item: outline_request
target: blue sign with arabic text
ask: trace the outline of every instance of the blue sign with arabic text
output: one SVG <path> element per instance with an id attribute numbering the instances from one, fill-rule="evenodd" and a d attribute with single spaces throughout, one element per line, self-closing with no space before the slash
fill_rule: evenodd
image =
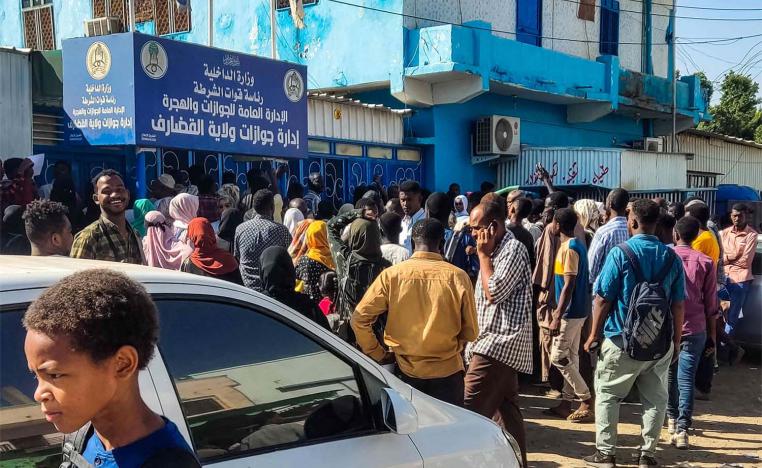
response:
<path id="1" fill-rule="evenodd" d="M 163 147 L 275 157 L 307 157 L 307 113 L 306 66 L 279 61 L 136 33 L 125 33 L 99 37 L 70 39 L 63 43 L 64 85 L 64 108 L 68 118 L 65 138 L 67 142 L 95 145 L 133 145 L 149 147 Z"/>

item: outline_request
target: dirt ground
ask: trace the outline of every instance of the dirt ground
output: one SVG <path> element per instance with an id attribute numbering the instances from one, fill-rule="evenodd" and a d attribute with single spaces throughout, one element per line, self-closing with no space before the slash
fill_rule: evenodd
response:
<path id="1" fill-rule="evenodd" d="M 694 411 L 693 432 L 690 436 L 690 450 L 679 450 L 669 444 L 669 434 L 664 427 L 657 455 L 662 466 L 672 466 L 685 468 L 698 467 L 762 467 L 762 368 L 758 358 L 732 367 L 721 367 L 714 380 L 711 401 L 696 401 Z M 542 395 L 545 389 L 523 386 L 521 404 L 527 430 L 529 466 L 539 468 L 569 468 L 584 467 L 581 457 L 594 452 L 595 423 L 575 424 L 543 415 L 542 410 L 558 402 Z M 631 457 L 637 456 L 640 442 L 640 404 L 622 403 L 617 458 L 617 466 L 637 466 L 637 461 Z"/>

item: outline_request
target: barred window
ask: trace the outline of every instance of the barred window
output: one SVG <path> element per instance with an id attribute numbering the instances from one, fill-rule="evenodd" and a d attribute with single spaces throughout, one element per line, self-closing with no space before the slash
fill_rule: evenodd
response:
<path id="1" fill-rule="evenodd" d="M 288 9 L 290 8 L 290 4 L 289 0 L 277 0 L 276 7 L 276 9 Z M 315 4 L 319 1 L 317 0 L 303 0 L 303 6 L 306 6 Z"/>
<path id="2" fill-rule="evenodd" d="M 22 0 L 22 15 L 24 30 L 25 47 L 40 50 L 51 50 L 55 49 L 55 31 L 52 0 Z"/>
<path id="3" fill-rule="evenodd" d="M 155 25 L 155 31 L 157 35 L 164 35 L 181 32 L 189 32 L 191 27 L 190 10 L 177 7 L 175 0 L 135 0 L 135 22 L 140 23 L 154 21 Z M 92 0 L 94 18 L 106 16 L 119 17 L 125 26 L 129 24 L 129 5 L 127 0 Z"/>

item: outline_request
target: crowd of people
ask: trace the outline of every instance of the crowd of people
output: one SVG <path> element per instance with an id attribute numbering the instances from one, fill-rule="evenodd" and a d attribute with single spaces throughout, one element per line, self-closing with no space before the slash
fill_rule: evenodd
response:
<path id="1" fill-rule="evenodd" d="M 93 202 L 100 212 L 96 219 L 77 195 L 66 164 L 56 165 L 53 186 L 36 188 L 25 161 L 6 165 L 3 189 L 2 253 L 70 257 L 139 264 L 217 278 L 236 283 L 270 296 L 357 347 L 419 391 L 494 419 L 517 440 L 526 464 L 526 437 L 519 402 L 519 374 L 529 374 L 562 401 L 544 412 L 577 423 L 595 423 L 595 452 L 584 460 L 592 467 L 615 467 L 619 405 L 625 398 L 638 398 L 644 409 L 640 467 L 657 466 L 656 447 L 665 419 L 675 447 L 688 449 L 694 398 L 710 398 L 712 377 L 720 359 L 736 364 L 745 353 L 732 339 L 749 288 L 757 233 L 748 224 L 749 206 L 733 205 L 728 226 L 716 226 L 705 201 L 693 199 L 684 204 L 633 197 L 624 189 L 611 190 L 604 203 L 586 199 L 576 200 L 553 187 L 545 170 L 538 167 L 538 178 L 544 181 L 549 195 L 543 199 L 518 190 L 500 196 L 489 182 L 467 195 L 454 183 L 447 192 L 428 192 L 412 179 L 386 189 L 378 179 L 356 191 L 354 204 L 345 204 L 335 213 L 330 202 L 321 198 L 324 183 L 319 173 L 310 174 L 306 187 L 292 182 L 283 196 L 277 185 L 278 171 L 249 171 L 246 192 L 241 193 L 233 174 L 224 174 L 222 188 L 198 166 L 190 168 L 187 186 L 166 173 L 150 183 L 151 197 L 133 201 L 121 174 L 106 169 L 93 178 Z M 25 319 L 29 329 L 46 335 L 42 313 L 60 293 L 53 291 L 32 306 Z M 132 369 L 144 367 L 146 356 L 139 356 Z"/>

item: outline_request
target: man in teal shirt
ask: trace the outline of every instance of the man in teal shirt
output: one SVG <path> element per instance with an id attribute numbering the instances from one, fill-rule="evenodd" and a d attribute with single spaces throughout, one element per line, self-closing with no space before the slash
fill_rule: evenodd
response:
<path id="1" fill-rule="evenodd" d="M 593 320 L 591 333 L 585 345 L 585 350 L 589 351 L 594 343 L 601 341 L 600 332 L 603 327 L 603 338 L 595 374 L 596 453 L 584 458 L 588 466 L 599 468 L 614 468 L 620 403 L 636 383 L 640 394 L 643 409 L 642 424 L 643 443 L 639 463 L 640 468 L 659 466 L 654 456 L 665 416 L 668 398 L 668 369 L 680 340 L 684 311 L 685 285 L 682 261 L 674 261 L 662 284 L 671 305 L 673 323 L 664 323 L 663 326 L 673 326 L 673 348 L 657 361 L 638 361 L 631 358 L 624 352 L 622 335 L 631 294 L 636 284 L 635 273 L 621 248 L 614 248 L 609 252 L 600 275 L 594 286 Z M 669 257 L 676 254 L 654 235 L 659 213 L 659 206 L 651 200 L 640 199 L 631 202 L 627 223 L 632 238 L 627 241 L 645 278 L 651 279 L 661 271 Z"/>

